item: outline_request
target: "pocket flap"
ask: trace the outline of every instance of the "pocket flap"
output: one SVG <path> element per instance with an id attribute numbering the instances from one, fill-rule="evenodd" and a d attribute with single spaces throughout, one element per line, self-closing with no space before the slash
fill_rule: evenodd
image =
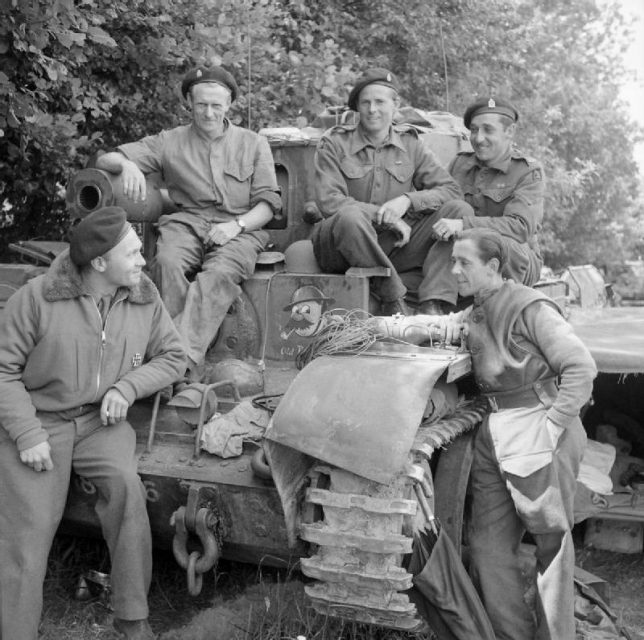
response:
<path id="1" fill-rule="evenodd" d="M 404 183 L 410 181 L 413 175 L 414 171 L 414 167 L 412 164 L 404 162 L 405 163 L 391 165 L 386 167 L 386 172 L 399 182 Z"/>
<path id="2" fill-rule="evenodd" d="M 247 181 L 253 173 L 254 167 L 252 164 L 243 164 L 239 165 L 235 165 L 224 168 L 224 174 L 231 176 L 241 182 Z"/>
<path id="3" fill-rule="evenodd" d="M 498 203 L 510 198 L 513 192 L 513 188 L 488 188 L 482 192 L 483 195 Z"/>
<path id="4" fill-rule="evenodd" d="M 372 169 L 372 165 L 364 165 L 357 162 L 353 159 L 347 158 L 343 158 L 340 163 L 340 169 L 345 176 L 350 179 L 357 179 L 362 178 L 368 174 Z"/>

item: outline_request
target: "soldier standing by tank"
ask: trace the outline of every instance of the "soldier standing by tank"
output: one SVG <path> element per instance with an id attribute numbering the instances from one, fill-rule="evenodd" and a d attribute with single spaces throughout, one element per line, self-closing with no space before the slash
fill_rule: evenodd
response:
<path id="1" fill-rule="evenodd" d="M 269 239 L 268 233 L 261 229 L 281 206 L 272 155 L 267 140 L 255 133 L 234 125 L 225 117 L 239 90 L 232 75 L 222 68 L 205 66 L 193 69 L 184 78 L 180 90 L 192 109 L 192 122 L 121 146 L 97 159 L 97 168 L 123 175 L 124 194 L 136 201 L 146 199 L 146 174 L 160 172 L 177 211 L 159 218 L 156 253 L 150 268 L 152 276 L 184 342 L 189 358 L 189 379 L 199 379 L 205 354 L 231 305 L 241 292 L 240 284 L 253 273 L 258 253 L 264 249 Z"/>
<path id="2" fill-rule="evenodd" d="M 591 355 L 563 317 L 554 302 L 533 289 L 503 278 L 501 274 L 507 260 L 507 246 L 500 234 L 488 229 L 465 230 L 453 244 L 452 268 L 461 297 L 474 296 L 473 307 L 452 316 L 453 322 L 463 322 L 467 346 L 470 352 L 475 380 L 482 394 L 488 398 L 492 411 L 477 431 L 471 475 L 472 504 L 469 537 L 472 577 L 479 591 L 498 640 L 562 640 L 575 638 L 574 607 L 574 549 L 571 530 L 574 523 L 573 508 L 576 479 L 587 437 L 578 414 L 590 397 L 596 368 Z M 519 544 L 526 529 L 536 543 L 536 627 L 524 600 L 523 580 L 518 559 Z"/>
<path id="3" fill-rule="evenodd" d="M 543 218 L 544 196 L 544 179 L 541 164 L 514 148 L 514 142 L 519 114 L 512 104 L 502 98 L 490 98 L 477 101 L 467 107 L 464 116 L 464 124 L 470 131 L 470 139 L 473 151 L 459 153 L 450 165 L 449 171 L 463 191 L 465 200 L 460 207 L 452 207 L 433 227 L 440 240 L 430 248 L 427 263 L 427 287 L 433 299 L 433 304 L 427 306 L 427 313 L 440 313 L 457 301 L 457 283 L 451 271 L 450 258 L 453 240 L 463 229 L 486 228 L 500 232 L 508 246 L 507 276 L 530 287 L 539 280 L 542 265 L 538 237 Z"/>
<path id="4" fill-rule="evenodd" d="M 461 196 L 458 186 L 419 138 L 417 130 L 410 125 L 392 123 L 400 102 L 398 82 L 394 74 L 384 68 L 367 69 L 350 92 L 348 106 L 360 114 L 359 124 L 340 124 L 327 131 L 319 142 L 315 157 L 315 191 L 318 208 L 325 219 L 315 225 L 311 238 L 316 258 L 323 271 L 343 273 L 350 267 L 389 267 L 391 276 L 372 279 L 374 292 L 381 299 L 381 314 L 408 313 L 405 301 L 406 288 L 399 274 L 423 267 L 429 247 L 437 240 L 431 225 L 443 215 L 441 208 L 444 204 Z M 419 286 L 418 297 L 421 303 L 426 300 L 427 289 L 424 282 Z"/>
<path id="5" fill-rule="evenodd" d="M 95 507 L 110 554 L 115 628 L 127 638 L 138 640 L 155 638 L 148 624 L 147 595 L 151 577 L 152 553 L 150 529 L 146 509 L 146 492 L 137 473 L 134 430 L 127 421 L 128 408 L 136 399 L 146 397 L 179 379 L 185 368 L 185 354 L 176 330 L 152 282 L 142 272 L 141 242 L 120 207 L 107 207 L 90 214 L 73 229 L 69 248 L 54 261 L 47 273 L 28 282 L 8 300 L 0 325 L 0 636 L 6 640 L 36 640 L 42 607 L 42 589 L 50 546 L 64 510 L 72 469 L 95 485 L 98 497 Z"/>

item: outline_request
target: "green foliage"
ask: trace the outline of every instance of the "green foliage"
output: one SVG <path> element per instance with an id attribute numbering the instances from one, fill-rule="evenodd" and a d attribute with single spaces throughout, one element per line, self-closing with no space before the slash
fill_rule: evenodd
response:
<path id="1" fill-rule="evenodd" d="M 638 133 L 618 98 L 618 87 L 626 75 L 618 54 L 632 35 L 616 5 L 597 5 L 595 0 L 489 0 L 484 4 L 471 0 L 409 0 L 329 0 L 321 4 L 295 0 L 7 0 L 0 4 L 0 224 L 2 231 L 0 254 L 10 240 L 35 237 L 62 238 L 65 225 L 64 188 L 70 176 L 95 152 L 186 121 L 188 116 L 178 90 L 181 77 L 192 64 L 208 61 L 228 67 L 239 81 L 240 95 L 231 114 L 234 121 L 255 130 L 265 126 L 306 125 L 326 106 L 344 102 L 356 73 L 367 65 L 387 66 L 400 75 L 405 101 L 421 109 L 460 112 L 475 96 L 502 93 L 514 99 L 521 113 L 521 146 L 545 164 L 549 187 L 543 242 L 548 263 L 555 267 L 572 262 L 592 262 L 599 251 L 617 256 L 641 247 L 641 197 L 632 148 Z"/>

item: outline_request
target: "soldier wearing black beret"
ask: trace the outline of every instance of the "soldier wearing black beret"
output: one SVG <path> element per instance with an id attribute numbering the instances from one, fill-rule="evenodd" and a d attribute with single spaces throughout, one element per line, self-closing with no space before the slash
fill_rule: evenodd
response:
<path id="1" fill-rule="evenodd" d="M 80 267 L 90 264 L 92 260 L 105 254 L 117 245 L 126 235 L 131 228 L 130 224 L 127 220 L 125 210 L 117 206 L 107 206 L 99 209 L 89 214 L 70 230 L 68 235 L 70 244 L 70 257 L 73 263 Z"/>
<path id="2" fill-rule="evenodd" d="M 234 102 L 238 93 L 238 87 L 233 75 L 221 67 L 213 66 L 199 66 L 189 71 L 185 76 L 181 85 L 181 92 L 184 98 L 188 100 L 188 95 L 191 88 L 197 84 L 206 83 L 214 83 L 219 84 L 228 89 L 231 96 L 231 102 Z"/>
<path id="3" fill-rule="evenodd" d="M 191 124 L 146 137 L 137 142 L 120 145 L 117 151 L 105 154 L 98 159 L 97 168 L 121 174 L 126 196 L 136 201 L 146 198 L 146 175 L 160 172 L 177 211 L 159 218 L 156 254 L 150 265 L 151 274 L 181 335 L 190 359 L 188 378 L 200 380 L 206 351 L 213 340 L 230 306 L 240 293 L 240 284 L 253 272 L 257 256 L 266 246 L 269 236 L 262 228 L 281 207 L 273 159 L 267 138 L 233 124 L 226 116 L 238 94 L 237 84 L 231 73 L 219 66 L 201 65 L 187 72 L 179 88 L 191 111 Z"/>
<path id="4" fill-rule="evenodd" d="M 0 637 L 9 640 L 33 640 L 37 639 L 48 554 L 63 513 L 73 470 L 93 484 L 95 495 L 94 507 L 111 559 L 111 587 L 115 629 L 127 639 L 152 640 L 156 637 L 149 625 L 147 596 L 152 574 L 152 541 L 146 506 L 146 491 L 137 472 L 136 435 L 127 417 L 135 400 L 145 398 L 182 378 L 187 362 L 178 333 L 150 279 L 141 271 L 146 262 L 141 253 L 142 243 L 120 206 L 99 208 L 81 220 L 70 232 L 70 247 L 55 258 L 47 272 L 30 280 L 10 297 L 0 319 L 0 514 Z"/>
<path id="5" fill-rule="evenodd" d="M 488 113 L 493 114 L 497 114 L 508 117 L 513 122 L 517 122 L 519 118 L 518 112 L 514 106 L 506 100 L 498 98 L 484 98 L 476 101 L 468 106 L 465 111 L 463 118 L 465 127 L 469 129 L 473 118 L 479 115 Z"/>
<path id="6" fill-rule="evenodd" d="M 357 80 L 348 97 L 348 105 L 351 110 L 358 111 L 358 105 L 357 101 L 361 91 L 370 84 L 377 84 L 383 86 L 390 87 L 397 95 L 399 92 L 399 83 L 397 77 L 387 69 L 381 68 L 369 68 Z"/>
<path id="7" fill-rule="evenodd" d="M 454 304 L 457 299 L 457 285 L 455 277 L 451 272 L 451 244 L 461 231 L 472 228 L 487 228 L 497 231 L 504 237 L 509 253 L 504 275 L 529 287 L 539 280 L 542 263 L 538 237 L 543 218 L 544 196 L 544 178 L 541 164 L 515 147 L 514 142 L 519 114 L 515 106 L 508 100 L 499 96 L 490 96 L 474 101 L 465 109 L 463 120 L 470 133 L 471 151 L 459 152 L 448 169 L 464 193 L 464 202 L 435 224 L 434 231 L 441 241 L 431 247 L 428 259 L 432 263 L 431 288 L 440 293 L 436 301 L 437 305 Z"/>
<path id="8" fill-rule="evenodd" d="M 326 132 L 318 145 L 315 158 L 316 177 L 315 188 L 317 206 L 325 219 L 316 224 L 311 237 L 316 258 L 324 272 L 344 272 L 350 266 L 387 268 L 391 275 L 372 279 L 373 292 L 381 301 L 381 314 L 408 313 L 405 297 L 407 289 L 399 273 L 422 269 L 429 248 L 435 240 L 430 229 L 443 206 L 460 195 L 457 185 L 419 138 L 417 129 L 410 125 L 397 125 L 392 122 L 400 103 L 398 79 L 391 71 L 379 67 L 366 70 L 357 80 L 349 95 L 348 106 L 360 115 L 359 124 L 345 124 L 337 126 Z M 423 281 L 417 291 L 419 300 L 424 302 L 428 293 Z"/>

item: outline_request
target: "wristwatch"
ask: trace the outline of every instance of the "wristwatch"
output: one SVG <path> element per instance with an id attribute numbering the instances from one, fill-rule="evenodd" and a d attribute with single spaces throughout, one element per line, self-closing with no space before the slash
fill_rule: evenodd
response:
<path id="1" fill-rule="evenodd" d="M 240 228 L 240 233 L 244 233 L 247 229 L 247 225 L 245 221 L 243 220 L 242 220 L 239 216 L 234 219 Z"/>

